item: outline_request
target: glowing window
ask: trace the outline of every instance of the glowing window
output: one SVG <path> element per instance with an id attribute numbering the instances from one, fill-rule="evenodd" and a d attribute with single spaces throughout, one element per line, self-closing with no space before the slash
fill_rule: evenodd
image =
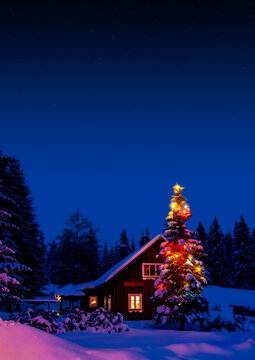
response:
<path id="1" fill-rule="evenodd" d="M 112 299 L 110 294 L 108 297 L 108 310 L 111 311 L 112 307 Z"/>
<path id="2" fill-rule="evenodd" d="M 98 305 L 98 297 L 96 296 L 89 296 L 89 307 L 92 308 L 96 308 Z"/>
<path id="3" fill-rule="evenodd" d="M 142 311 L 142 294 L 128 294 L 128 303 L 129 311 Z"/>

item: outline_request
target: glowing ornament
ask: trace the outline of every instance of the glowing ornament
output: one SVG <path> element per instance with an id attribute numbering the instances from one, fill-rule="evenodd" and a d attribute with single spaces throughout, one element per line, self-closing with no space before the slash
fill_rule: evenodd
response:
<path id="1" fill-rule="evenodd" d="M 173 201 L 170 205 L 172 210 L 174 210 L 177 206 L 178 205 L 174 202 Z"/>

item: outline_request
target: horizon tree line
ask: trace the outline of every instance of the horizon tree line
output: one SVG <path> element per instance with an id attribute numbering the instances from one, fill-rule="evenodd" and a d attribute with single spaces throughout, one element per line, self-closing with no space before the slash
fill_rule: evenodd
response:
<path id="1" fill-rule="evenodd" d="M 90 221 L 84 216 L 79 209 L 64 223 L 65 226 L 61 234 L 49 244 L 47 255 L 47 268 L 49 280 L 54 284 L 63 286 L 69 283 L 77 284 L 79 283 L 93 281 L 136 250 L 135 240 L 132 237 L 131 242 L 128 238 L 126 228 L 121 231 L 119 240 L 114 242 L 109 249 L 107 242 L 101 245 L 97 235 L 99 229 L 94 229 Z M 139 244 L 141 247 L 150 240 L 150 235 L 148 227 L 141 237 Z"/>
<path id="2" fill-rule="evenodd" d="M 204 259 L 205 267 L 208 272 L 209 284 L 211 284 L 226 287 L 246 289 L 255 289 L 255 228 L 251 231 L 245 220 L 243 215 L 241 215 L 240 220 L 235 222 L 233 233 L 229 232 L 224 234 L 220 225 L 216 217 L 213 220 L 208 232 L 205 231 L 203 224 L 199 222 L 197 230 L 197 238 L 203 242 L 206 255 Z"/>
<path id="3" fill-rule="evenodd" d="M 255 289 L 255 228 L 251 231 L 245 221 L 244 216 L 240 216 L 240 221 L 236 221 L 233 233 L 228 232 L 224 235 L 220 225 L 216 217 L 214 219 L 207 233 L 201 221 L 199 222 L 196 234 L 197 239 L 201 240 L 205 250 L 205 256 L 203 259 L 209 280 L 209 284 L 221 286 L 249 289 Z M 88 246 L 87 237 L 85 233 L 83 239 L 84 243 L 80 248 L 79 254 L 84 254 L 76 259 L 75 256 L 71 256 L 72 250 L 65 251 L 66 240 L 63 236 L 63 234 L 71 233 L 70 229 L 64 229 L 63 232 L 62 236 L 57 237 L 57 241 L 53 241 L 50 245 L 48 253 L 48 263 L 49 279 L 59 285 L 70 283 L 88 282 L 97 278 L 131 253 L 136 250 L 134 238 L 129 242 L 126 229 L 122 230 L 119 240 L 109 247 L 106 241 L 102 247 L 97 237 L 97 230 L 93 230 L 89 221 L 90 237 L 92 241 Z M 57 257 L 62 256 L 63 267 L 68 265 L 70 268 L 68 276 L 64 276 L 62 280 L 52 276 L 51 268 L 56 272 L 57 267 L 56 262 Z M 139 243 L 139 247 L 145 245 L 151 239 L 148 227 L 141 236 Z M 77 216 L 87 224 L 86 220 L 78 210 L 75 215 L 71 215 L 70 219 L 77 219 Z M 73 270 L 74 267 L 79 268 L 83 262 L 85 265 L 82 273 Z M 59 275 L 63 274 L 60 265 Z M 92 251 L 88 252 L 89 245 Z M 76 260 L 82 257 L 82 261 Z M 98 266 L 91 265 L 92 262 Z"/>
<path id="4" fill-rule="evenodd" d="M 15 275 L 19 283 L 19 287 L 11 286 L 14 296 L 25 297 L 35 297 L 41 295 L 44 287 L 50 281 L 58 285 L 64 285 L 70 282 L 74 283 L 85 282 L 94 280 L 136 250 L 136 244 L 134 239 L 128 239 L 127 230 L 123 229 L 118 240 L 113 243 L 110 247 L 106 242 L 102 243 L 98 238 L 98 229 L 94 228 L 89 220 L 78 209 L 65 223 L 65 227 L 60 235 L 46 247 L 44 235 L 37 220 L 30 188 L 26 181 L 24 173 L 19 160 L 14 157 L 4 156 L 0 150 L 0 211 L 1 215 L 0 220 L 0 241 L 5 252 L 13 251 L 10 261 L 19 264 L 24 271 Z M 233 231 L 224 234 L 216 216 L 207 232 L 202 223 L 198 223 L 197 238 L 202 241 L 207 255 L 204 259 L 205 267 L 208 271 L 209 283 L 214 285 L 250 289 L 255 289 L 255 228 L 251 230 L 247 224 L 243 216 L 236 222 Z M 148 227 L 140 238 L 139 247 L 144 245 L 151 239 Z M 0 268 L 6 268 L 7 256 L 0 258 Z"/>

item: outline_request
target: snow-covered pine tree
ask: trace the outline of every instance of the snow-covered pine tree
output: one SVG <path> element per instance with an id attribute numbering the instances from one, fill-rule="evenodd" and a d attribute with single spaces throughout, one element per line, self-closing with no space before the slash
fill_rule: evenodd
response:
<path id="1" fill-rule="evenodd" d="M 218 221 L 216 217 L 215 217 L 211 226 L 210 227 L 207 239 L 206 248 L 207 256 L 205 261 L 205 265 L 209 275 L 210 282 L 215 285 L 224 286 L 226 281 L 226 268 L 225 257 L 226 249 L 225 245 L 224 236 Z"/>
<path id="2" fill-rule="evenodd" d="M 4 244 L 3 240 L 0 239 L 0 303 L 4 303 L 7 304 L 11 302 L 19 301 L 20 299 L 18 295 L 21 289 L 21 285 L 20 280 L 21 280 L 20 273 L 30 270 L 27 267 L 21 264 L 16 260 L 15 255 L 15 251 L 10 248 Z M 1 192 L 2 186 L 2 182 L 0 178 L 0 229 L 5 231 L 6 237 L 9 229 L 18 229 L 12 222 L 12 217 L 6 210 L 6 209 L 10 203 L 13 208 L 16 204 L 9 198 Z"/>
<path id="3" fill-rule="evenodd" d="M 46 251 L 43 238 L 36 218 L 30 189 L 25 180 L 24 173 L 19 162 L 15 157 L 3 156 L 0 151 L 0 173 L 2 181 L 2 193 L 6 196 L 11 198 L 16 203 L 15 214 L 13 214 L 12 203 L 8 204 L 8 210 L 11 215 L 16 228 L 8 229 L 8 233 L 6 237 L 6 231 L 0 229 L 0 236 L 6 245 L 12 248 L 16 253 L 16 257 L 18 261 L 33 270 L 23 274 L 23 278 L 26 285 L 24 289 L 23 295 L 28 297 L 39 295 L 41 289 L 47 282 L 46 275 Z"/>
<path id="4" fill-rule="evenodd" d="M 157 324 L 165 324 L 180 321 L 180 329 L 184 329 L 185 322 L 190 322 L 200 320 L 203 314 L 207 309 L 207 304 L 201 295 L 203 287 L 206 283 L 206 271 L 201 258 L 203 254 L 203 247 L 201 241 L 193 238 L 194 233 L 190 232 L 183 223 L 191 217 L 191 212 L 182 193 L 183 187 L 177 184 L 173 187 L 174 193 L 171 199 L 171 210 L 166 218 L 167 222 L 167 227 L 164 233 L 165 240 L 161 245 L 159 256 L 165 258 L 165 265 L 162 265 L 160 275 L 155 281 L 154 285 L 156 289 L 154 296 L 152 299 L 156 306 L 156 312 L 155 319 Z"/>
<path id="5" fill-rule="evenodd" d="M 254 240 L 247 225 L 243 216 L 240 217 L 240 222 L 236 222 L 234 232 L 234 243 L 233 256 L 234 278 L 234 286 L 238 288 L 255 289 L 255 274 L 254 269 L 255 247 Z"/>
<path id="6" fill-rule="evenodd" d="M 140 248 L 141 247 L 148 243 L 150 240 L 150 234 L 148 228 L 146 228 L 145 233 L 146 234 L 142 233 L 141 239 L 139 243 Z"/>

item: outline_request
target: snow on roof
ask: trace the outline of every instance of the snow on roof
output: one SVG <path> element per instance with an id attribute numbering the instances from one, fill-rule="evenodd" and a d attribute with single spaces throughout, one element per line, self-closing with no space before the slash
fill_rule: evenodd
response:
<path id="1" fill-rule="evenodd" d="M 136 251 L 118 263 L 109 270 L 99 278 L 97 280 L 77 285 L 69 284 L 58 290 L 58 295 L 69 296 L 79 296 L 84 295 L 83 290 L 97 287 L 107 282 L 111 279 L 123 269 L 131 262 L 160 239 L 160 238 L 164 239 L 163 235 L 158 235 L 151 240 L 137 251 Z"/>
<path id="2" fill-rule="evenodd" d="M 155 243 L 161 238 L 164 239 L 162 235 L 157 235 L 156 237 L 151 240 L 137 251 L 131 254 L 127 257 L 118 263 L 103 275 L 101 277 L 94 281 L 86 283 L 80 285 L 79 289 L 82 290 L 89 288 L 92 288 L 97 287 L 107 282 L 123 269 L 136 258 Z"/>
<path id="3" fill-rule="evenodd" d="M 84 296 L 84 294 L 80 289 L 81 284 L 79 285 L 69 284 L 61 288 L 55 290 L 57 295 L 66 296 Z"/>

